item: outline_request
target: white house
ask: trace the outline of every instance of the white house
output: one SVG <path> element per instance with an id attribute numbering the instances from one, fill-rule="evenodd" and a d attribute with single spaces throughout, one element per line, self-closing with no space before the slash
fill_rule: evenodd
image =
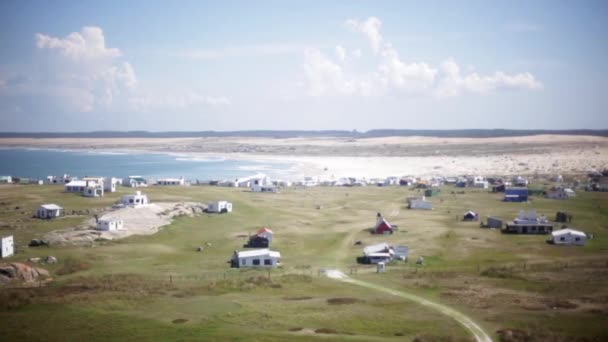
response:
<path id="1" fill-rule="evenodd" d="M 212 213 L 227 213 L 232 212 L 233 207 L 231 202 L 223 201 L 216 201 L 218 202 L 214 202 L 208 203 L 207 212 Z"/>
<path id="2" fill-rule="evenodd" d="M 35 217 L 42 219 L 50 219 L 61 216 L 62 212 L 63 212 L 63 208 L 55 204 L 43 204 L 37 209 L 35 213 Z"/>
<path id="3" fill-rule="evenodd" d="M 73 180 L 68 183 L 65 184 L 64 187 L 65 192 L 79 193 L 83 193 L 85 190 L 85 188 L 91 185 L 95 184 L 97 183 L 83 180 Z"/>
<path id="4" fill-rule="evenodd" d="M 568 228 L 558 230 L 552 232 L 552 242 L 557 245 L 576 245 L 583 246 L 585 243 L 587 238 L 585 233 L 580 231 Z"/>
<path id="5" fill-rule="evenodd" d="M 12 234 L 11 236 L 7 236 L 2 238 L 0 241 L 0 258 L 4 258 L 12 256 L 14 253 L 14 242 Z"/>
<path id="6" fill-rule="evenodd" d="M 413 199 L 415 200 L 408 201 L 408 207 L 409 209 L 413 209 L 432 210 L 432 207 L 433 209 L 432 203 L 427 201 L 418 199 Z"/>
<path id="7" fill-rule="evenodd" d="M 553 190 L 547 193 L 547 198 L 556 199 L 569 199 L 576 196 L 576 194 L 572 189 L 566 188 L 558 188 L 560 189 Z"/>
<path id="8" fill-rule="evenodd" d="M 251 188 L 251 191 L 254 192 L 265 192 L 278 193 L 278 187 L 275 187 L 277 186 L 271 184 L 267 185 L 258 185 L 254 184 Z"/>
<path id="9" fill-rule="evenodd" d="M 64 174 L 64 175 L 59 177 L 57 176 L 47 176 L 47 183 L 50 184 L 66 184 L 77 178 L 75 177 L 71 177 L 70 175 Z"/>
<path id="10" fill-rule="evenodd" d="M 10 176 L 0 176 L 0 183 L 12 183 L 12 177 Z"/>
<path id="11" fill-rule="evenodd" d="M 117 190 L 117 185 L 121 183 L 121 180 L 117 178 L 111 177 L 106 177 L 104 178 L 103 179 L 103 188 L 104 192 L 116 192 Z"/>
<path id="12" fill-rule="evenodd" d="M 121 203 L 126 206 L 136 206 L 145 205 L 149 203 L 147 195 L 140 193 L 142 192 L 137 190 L 135 194 L 127 195 L 122 196 Z"/>
<path id="13" fill-rule="evenodd" d="M 281 257 L 280 252 L 275 251 L 271 251 L 268 249 L 257 249 L 259 250 L 239 251 L 235 251 L 231 260 L 231 267 L 238 268 L 257 268 L 261 267 L 266 268 L 276 268 L 280 263 L 280 259 Z"/>
<path id="14" fill-rule="evenodd" d="M 273 234 L 274 234 L 272 230 L 268 228 L 264 227 L 259 229 L 256 235 L 261 237 L 265 238 L 271 243 L 273 239 Z"/>
<path id="15" fill-rule="evenodd" d="M 183 186 L 185 185 L 185 181 L 184 177 L 179 177 L 181 178 L 162 178 L 157 180 L 156 185 L 169 186 Z"/>
<path id="16" fill-rule="evenodd" d="M 104 195 L 104 190 L 103 186 L 99 184 L 95 184 L 95 185 L 85 187 L 85 189 L 82 194 L 83 196 L 88 197 L 103 197 Z"/>
<path id="17" fill-rule="evenodd" d="M 124 223 L 123 220 L 115 218 L 102 218 L 97 221 L 96 226 L 96 230 L 101 231 L 112 231 L 123 230 Z"/>
<path id="18" fill-rule="evenodd" d="M 124 186 L 133 187 L 147 187 L 148 185 L 146 180 L 141 176 L 130 176 L 128 177 L 123 179 L 122 185 Z"/>
<path id="19" fill-rule="evenodd" d="M 376 264 L 381 262 L 385 262 L 389 261 L 393 259 L 395 255 L 394 249 L 386 243 L 380 243 L 378 244 L 372 245 L 365 247 L 363 251 L 364 255 L 364 263 L 372 263 Z"/>
<path id="20" fill-rule="evenodd" d="M 477 176 L 475 177 L 474 177 L 472 185 L 473 187 L 487 189 L 488 187 L 489 186 L 487 181 L 481 176 Z"/>

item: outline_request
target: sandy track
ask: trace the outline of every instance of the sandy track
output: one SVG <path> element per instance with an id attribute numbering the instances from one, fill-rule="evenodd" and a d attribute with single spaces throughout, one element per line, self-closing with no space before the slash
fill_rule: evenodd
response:
<path id="1" fill-rule="evenodd" d="M 326 270 L 325 274 L 330 278 L 383 292 L 409 300 L 430 308 L 454 319 L 467 329 L 474 337 L 479 342 L 491 342 L 492 340 L 490 336 L 476 323 L 469 317 L 447 306 L 430 301 L 422 297 L 409 293 L 395 290 L 378 285 L 351 278 L 340 271 L 336 270 Z"/>

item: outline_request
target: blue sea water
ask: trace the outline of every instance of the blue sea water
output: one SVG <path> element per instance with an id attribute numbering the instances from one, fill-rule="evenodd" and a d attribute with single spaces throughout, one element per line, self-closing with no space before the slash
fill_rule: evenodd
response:
<path id="1" fill-rule="evenodd" d="M 146 178 L 177 177 L 183 176 L 188 180 L 211 180 L 230 179 L 263 173 L 272 177 L 285 174 L 292 165 L 288 163 L 274 162 L 259 162 L 218 158 L 200 158 L 182 155 L 143 153 L 134 153 L 37 149 L 0 149 L 0 175 L 10 175 L 16 177 L 21 177 L 45 179 L 49 175 L 60 175 L 67 174 L 78 177 L 90 176 L 125 177 L 131 175 L 140 175 Z"/>

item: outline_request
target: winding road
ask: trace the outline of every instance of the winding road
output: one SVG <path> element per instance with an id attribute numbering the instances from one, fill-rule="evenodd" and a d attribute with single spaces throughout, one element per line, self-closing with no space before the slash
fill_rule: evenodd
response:
<path id="1" fill-rule="evenodd" d="M 409 293 L 395 290 L 374 284 L 354 279 L 349 277 L 341 271 L 335 270 L 326 270 L 325 274 L 327 277 L 348 283 L 357 285 L 380 291 L 409 300 L 430 308 L 454 319 L 467 329 L 474 337 L 479 342 L 492 342 L 491 338 L 480 326 L 467 316 L 449 307 L 428 300 L 422 297 Z"/>

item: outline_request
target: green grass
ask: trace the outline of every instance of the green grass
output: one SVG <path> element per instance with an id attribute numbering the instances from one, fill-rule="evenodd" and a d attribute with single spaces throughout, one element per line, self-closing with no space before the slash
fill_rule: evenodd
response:
<path id="1" fill-rule="evenodd" d="M 430 198 L 436 207 L 431 211 L 405 210 L 405 198 L 418 192 L 404 187 L 323 188 L 287 189 L 278 194 L 251 193 L 240 189 L 212 187 L 153 187 L 143 190 L 154 201 L 208 201 L 224 199 L 234 202 L 234 213 L 179 218 L 153 236 L 134 236 L 118 241 L 100 242 L 91 247 L 26 247 L 27 243 L 49 231 L 80 224 L 91 215 L 44 221 L 30 217 L 40 203 L 55 202 L 70 211 L 108 207 L 131 189 L 125 189 L 98 199 L 63 193 L 59 186 L 0 186 L 0 191 L 0 234 L 14 234 L 19 252 L 7 261 L 54 255 L 60 263 L 47 266 L 55 280 L 51 287 L 19 295 L 0 290 L 15 305 L 0 311 L 0 328 L 9 340 L 201 340 L 252 339 L 261 340 L 310 339 L 317 328 L 340 333 L 323 335 L 335 339 L 394 339 L 397 333 L 410 340 L 418 336 L 466 338 L 467 334 L 457 323 L 423 307 L 398 298 L 317 276 L 319 268 L 339 268 L 347 273 L 357 266 L 355 277 L 384 286 L 407 291 L 445 303 L 473 317 L 492 333 L 500 328 L 554 329 L 564 336 L 603 336 L 600 327 L 608 309 L 606 288 L 608 251 L 608 193 L 579 193 L 576 199 L 561 201 L 533 197 L 533 203 L 503 203 L 501 194 L 465 189 L 465 195 L 451 194 L 452 187 L 444 187 L 438 196 Z M 516 236 L 479 228 L 479 222 L 461 222 L 462 216 L 467 209 L 478 211 L 483 221 L 489 214 L 512 220 L 521 209 L 535 209 L 552 219 L 559 209 L 574 214 L 573 226 L 596 236 L 584 247 L 561 247 L 545 244 L 546 236 Z M 272 248 L 282 253 L 282 267 L 270 272 L 270 282 L 266 271 L 229 269 L 227 260 L 247 239 L 240 236 L 252 233 L 266 225 L 276 232 Z M 354 264 L 363 247 L 353 245 L 359 239 L 365 245 L 382 242 L 410 246 L 410 263 L 390 264 L 385 274 L 373 274 L 374 268 Z M 532 310 L 513 300 L 521 297 L 536 305 L 557 295 L 579 304 L 576 309 Z M 400 228 L 393 236 L 374 236 L 365 231 L 374 225 L 377 211 Z M 489 267 L 520 266 L 498 278 L 481 274 Z M 573 263 L 567 270 L 526 267 L 535 263 Z M 327 299 L 348 297 L 359 299 L 352 304 L 328 305 Z M 579 288 L 600 298 L 583 305 Z M 577 319 L 578 324 L 553 325 L 552 318 Z M 417 268 L 413 263 L 418 256 L 425 256 L 425 265 Z M 195 252 L 197 246 L 205 246 L 204 252 Z"/>

